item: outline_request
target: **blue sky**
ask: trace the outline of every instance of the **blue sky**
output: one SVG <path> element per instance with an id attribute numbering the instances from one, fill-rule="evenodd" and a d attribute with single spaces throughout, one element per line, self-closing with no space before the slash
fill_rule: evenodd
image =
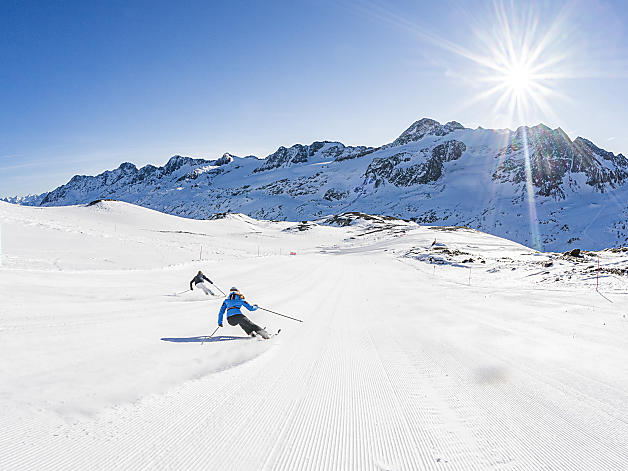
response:
<path id="1" fill-rule="evenodd" d="M 628 93 L 628 6 L 622 1 L 374 1 L 365 0 L 185 2 L 135 1 L 0 1 L 0 197 L 44 192 L 66 182 L 75 174 L 95 174 L 125 162 L 163 164 L 174 153 L 214 159 L 223 153 L 267 155 L 278 147 L 324 139 L 339 140 L 347 144 L 377 146 L 391 141 L 416 119 L 427 116 L 442 121 L 456 120 L 467 126 L 506 127 L 543 122 L 552 127 L 562 127 L 572 137 L 580 135 L 609 150 L 628 154 L 627 109 Z M 504 75 L 493 67 L 506 43 L 516 51 L 537 48 L 539 53 L 532 66 L 543 66 L 515 112 L 508 105 L 512 98 L 488 93 L 492 87 L 502 85 Z"/>

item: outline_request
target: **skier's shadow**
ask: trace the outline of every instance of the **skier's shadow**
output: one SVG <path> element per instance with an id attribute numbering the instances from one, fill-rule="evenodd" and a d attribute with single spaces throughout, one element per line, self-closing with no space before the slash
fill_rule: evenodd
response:
<path id="1" fill-rule="evenodd" d="M 218 335 L 213 337 L 205 336 L 192 337 L 182 338 L 161 338 L 162 341 L 165 341 L 179 343 L 202 343 L 219 342 L 239 340 L 250 340 L 252 337 L 242 336 L 238 336 Z"/>

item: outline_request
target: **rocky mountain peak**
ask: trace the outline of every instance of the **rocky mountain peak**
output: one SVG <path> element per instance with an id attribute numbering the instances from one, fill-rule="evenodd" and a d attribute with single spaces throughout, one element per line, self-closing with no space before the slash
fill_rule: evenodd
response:
<path id="1" fill-rule="evenodd" d="M 406 144 L 412 142 L 418 141 L 422 139 L 427 135 L 444 136 L 456 130 L 465 129 L 461 124 L 455 121 L 451 121 L 442 126 L 438 121 L 428 118 L 423 118 L 415 122 L 398 137 L 390 146 L 392 147 Z"/>
<path id="2" fill-rule="evenodd" d="M 456 121 L 451 121 L 447 123 L 444 126 L 452 130 L 461 129 L 465 129 L 465 127 L 463 125 Z"/>
<path id="3" fill-rule="evenodd" d="M 171 174 L 184 166 L 192 166 L 205 165 L 210 164 L 210 161 L 203 159 L 195 159 L 190 157 L 186 157 L 178 155 L 174 155 L 176 156 L 171 157 L 163 168 L 163 174 Z"/>
<path id="4" fill-rule="evenodd" d="M 526 152 L 529 158 L 532 181 L 539 196 L 550 196 L 556 199 L 565 199 L 567 187 L 577 191 L 579 183 L 574 174 L 583 174 L 586 178 L 586 184 L 604 193 L 607 184 L 612 188 L 628 179 L 628 162 L 622 155 L 616 156 L 597 147 L 582 137 L 572 141 L 561 128 L 552 129 L 542 124 L 532 127 L 521 127 L 517 129 L 511 141 L 498 155 L 503 161 L 494 174 L 494 178 L 504 182 L 520 183 L 526 181 Z M 603 164 L 602 159 L 609 162 Z"/>
<path id="5" fill-rule="evenodd" d="M 234 157 L 230 154 L 228 153 L 224 153 L 220 158 L 216 160 L 215 165 L 218 166 L 226 165 L 230 163 L 234 160 Z"/>
<path id="6" fill-rule="evenodd" d="M 179 155 L 176 155 L 171 157 L 163 168 L 165 173 L 171 173 L 187 163 L 192 159 L 188 157 L 184 157 Z"/>
<path id="7" fill-rule="evenodd" d="M 130 173 L 135 172 L 139 169 L 133 164 L 129 162 L 124 162 L 119 166 L 119 170 L 120 170 L 126 173 Z"/>

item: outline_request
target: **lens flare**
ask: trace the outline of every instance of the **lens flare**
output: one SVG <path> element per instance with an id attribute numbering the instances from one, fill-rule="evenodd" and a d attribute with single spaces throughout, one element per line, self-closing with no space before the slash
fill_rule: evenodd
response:
<path id="1" fill-rule="evenodd" d="M 568 0 L 554 2 L 501 0 L 479 2 L 487 7 L 471 8 L 468 2 L 454 1 L 469 27 L 469 34 L 457 41 L 451 38 L 462 37 L 449 30 L 442 34 L 417 20 L 413 21 L 402 12 L 396 12 L 384 0 L 345 0 L 350 3 L 349 8 L 413 33 L 421 43 L 432 46 L 421 51 L 430 61 L 446 70 L 447 77 L 467 86 L 474 92 L 471 98 L 457 106 L 459 111 L 481 103 L 490 105 L 493 114 L 483 119 L 490 121 L 490 126 L 516 129 L 525 124 L 544 122 L 549 124 L 562 122 L 554 111 L 557 100 L 571 101 L 562 91 L 565 80 L 592 77 L 628 77 L 628 65 L 600 40 L 593 41 L 582 34 L 581 10 L 576 1 Z M 530 233 L 533 247 L 542 248 L 539 233 L 531 161 L 532 153 L 526 128 L 521 128 L 525 166 L 527 199 L 529 208 Z M 503 133 L 505 146 L 512 137 L 512 133 Z"/>

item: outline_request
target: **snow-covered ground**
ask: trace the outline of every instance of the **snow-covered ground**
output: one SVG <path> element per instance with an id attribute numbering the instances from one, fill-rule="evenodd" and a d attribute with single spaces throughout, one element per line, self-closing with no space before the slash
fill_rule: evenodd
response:
<path id="1" fill-rule="evenodd" d="M 214 221 L 182 219 L 124 203 L 106 202 L 87 207 L 34 208 L 0 203 L 2 253 L 0 274 L 0 469 L 179 469 L 246 470 L 446 469 L 457 470 L 512 469 L 628 470 L 628 319 L 627 252 L 606 251 L 575 257 L 539 253 L 509 241 L 463 228 L 430 228 L 393 220 L 357 218 L 350 226 L 260 221 L 237 215 Z M 282 334 L 268 341 L 249 340 L 238 327 L 225 326 L 213 340 L 201 341 L 215 329 L 221 298 L 183 290 L 199 268 L 224 290 L 236 284 L 251 302 L 305 320 L 302 324 L 258 310 L 250 318 Z M 598 254 L 600 262 L 599 291 L 596 291 Z"/>

